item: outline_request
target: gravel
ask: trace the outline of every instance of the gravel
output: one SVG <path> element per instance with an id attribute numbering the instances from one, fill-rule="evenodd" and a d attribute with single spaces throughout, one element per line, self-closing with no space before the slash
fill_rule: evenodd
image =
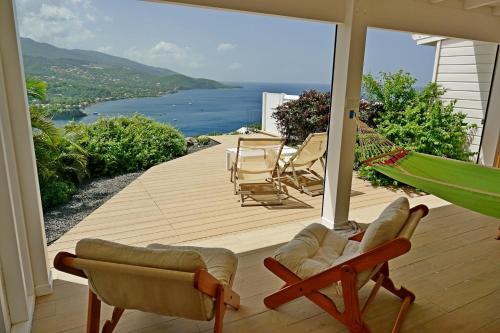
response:
<path id="1" fill-rule="evenodd" d="M 113 177 L 93 179 L 92 181 L 79 187 L 77 191 L 68 202 L 59 206 L 48 209 L 44 213 L 45 228 L 47 241 L 49 245 L 55 241 L 80 222 L 98 208 L 115 194 L 125 187 L 142 174 L 144 172 L 136 172 Z M 188 148 L 188 154 L 196 152 L 220 144 L 212 139 L 208 145 L 194 145 Z"/>

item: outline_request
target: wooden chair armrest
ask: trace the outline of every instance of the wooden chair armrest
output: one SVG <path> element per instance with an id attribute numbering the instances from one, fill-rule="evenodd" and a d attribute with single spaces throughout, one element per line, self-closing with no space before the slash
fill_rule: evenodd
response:
<path id="1" fill-rule="evenodd" d="M 223 292 L 224 302 L 225 303 L 237 309 L 239 308 L 240 301 L 240 297 L 237 293 L 232 290 L 231 286 L 223 284 L 216 278 L 212 275 L 205 269 L 199 269 L 195 272 L 194 285 L 195 288 L 211 297 L 217 298 L 218 294 L 220 288 L 223 288 Z"/>
<path id="2" fill-rule="evenodd" d="M 420 205 L 415 206 L 410 209 L 410 214 L 418 210 L 422 210 L 423 212 L 422 218 L 429 214 L 429 209 L 426 205 L 422 204 L 418 204 Z"/>
<path id="3" fill-rule="evenodd" d="M 54 259 L 53 264 L 56 269 L 63 272 L 84 278 L 87 278 L 83 270 L 73 267 L 72 263 L 72 259 L 78 258 L 76 256 L 76 255 L 66 252 L 59 252 Z"/>

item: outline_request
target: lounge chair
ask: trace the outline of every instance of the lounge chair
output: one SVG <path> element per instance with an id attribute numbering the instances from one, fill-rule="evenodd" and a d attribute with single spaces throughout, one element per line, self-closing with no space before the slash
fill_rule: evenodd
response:
<path id="1" fill-rule="evenodd" d="M 407 198 L 400 198 L 387 207 L 377 220 L 370 224 L 366 231 L 348 239 L 319 224 L 312 224 L 299 233 L 292 241 L 277 250 L 273 257 L 265 258 L 264 265 L 285 282 L 285 286 L 275 293 L 265 298 L 264 302 L 267 307 L 273 309 L 300 297 L 306 297 L 349 328 L 350 332 L 370 332 L 363 318 L 381 286 L 403 300 L 392 332 L 398 332 L 409 306 L 415 299 L 415 295 L 403 287 L 397 289 L 389 277 L 388 261 L 409 252 L 411 246 L 410 239 L 420 219 L 428 213 L 428 207 L 421 205 L 409 209 Z M 358 292 L 370 279 L 376 282 L 364 305 L 360 307 Z M 340 312 L 335 303 L 343 302 L 344 311 Z"/>
<path id="2" fill-rule="evenodd" d="M 145 248 L 128 246 L 96 239 L 83 239 L 76 244 L 76 255 L 65 252 L 58 253 L 54 261 L 54 268 L 89 280 L 89 294 L 87 328 L 87 333 L 99 333 L 101 301 L 114 307 L 112 318 L 104 323 L 102 333 L 109 333 L 113 331 L 125 309 L 134 309 L 163 315 L 208 321 L 215 317 L 214 333 L 221 333 L 226 305 L 229 305 L 235 309 L 239 309 L 239 296 L 231 288 L 237 265 L 237 257 L 230 251 L 225 249 L 171 246 L 152 244 Z"/>
<path id="3" fill-rule="evenodd" d="M 245 138 L 239 137 L 238 144 L 235 160 L 231 168 L 231 180 L 234 184 L 234 193 L 241 195 L 241 206 L 254 205 L 282 205 L 282 188 L 278 163 L 284 143 L 284 139 L 280 138 Z M 252 204 L 245 203 L 249 199 L 253 200 Z"/>
<path id="4" fill-rule="evenodd" d="M 293 183 L 300 191 L 312 196 L 323 194 L 323 177 L 310 168 L 318 161 L 320 162 L 323 171 L 325 167 L 324 160 L 324 156 L 327 146 L 327 132 L 322 133 L 313 133 L 308 136 L 295 154 L 288 158 L 280 160 L 280 172 L 283 176 L 290 168 L 291 172 L 291 179 Z M 315 181 L 305 185 L 301 183 L 297 174 L 299 170 L 305 171 L 310 174 L 316 177 Z"/>

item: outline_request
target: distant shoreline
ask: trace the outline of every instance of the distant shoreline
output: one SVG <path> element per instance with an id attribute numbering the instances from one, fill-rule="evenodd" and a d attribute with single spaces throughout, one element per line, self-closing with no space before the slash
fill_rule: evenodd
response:
<path id="1" fill-rule="evenodd" d="M 207 88 L 200 88 L 178 89 L 172 90 L 164 92 L 158 95 L 130 97 L 120 98 L 106 97 L 106 100 L 101 100 L 89 103 L 83 107 L 78 110 L 65 111 L 55 114 L 51 119 L 55 120 L 65 121 L 64 120 L 70 121 L 87 117 L 89 114 L 84 111 L 88 108 L 95 105 L 107 102 L 125 100 L 133 100 L 149 98 L 159 98 L 164 96 L 176 94 L 180 91 L 199 90 L 210 90 L 233 89 L 242 89 L 244 86 L 226 85 L 225 87 Z"/>

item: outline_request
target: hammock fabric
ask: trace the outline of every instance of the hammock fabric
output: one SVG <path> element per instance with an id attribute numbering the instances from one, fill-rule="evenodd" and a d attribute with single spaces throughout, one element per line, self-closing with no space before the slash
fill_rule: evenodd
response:
<path id="1" fill-rule="evenodd" d="M 376 170 L 391 178 L 430 193 L 454 204 L 493 217 L 500 218 L 500 169 L 491 168 L 467 162 L 459 161 L 405 150 L 396 146 L 362 122 L 358 120 L 358 158 L 361 162 L 371 166 Z"/>

